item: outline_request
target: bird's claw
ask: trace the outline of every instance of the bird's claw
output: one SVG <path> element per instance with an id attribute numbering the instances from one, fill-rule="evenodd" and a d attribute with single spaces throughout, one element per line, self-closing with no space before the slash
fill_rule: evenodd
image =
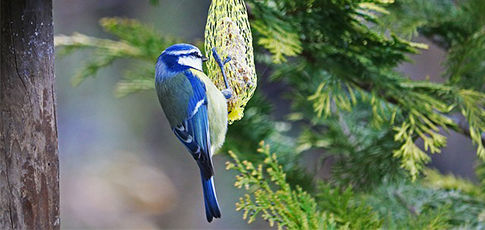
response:
<path id="1" fill-rule="evenodd" d="M 224 65 L 230 61 L 232 60 L 230 56 L 227 56 L 225 60 L 223 61 L 223 65 Z"/>
<path id="2" fill-rule="evenodd" d="M 232 96 L 232 91 L 229 87 L 228 89 L 225 89 L 221 91 L 224 96 L 227 100 L 231 98 Z"/>

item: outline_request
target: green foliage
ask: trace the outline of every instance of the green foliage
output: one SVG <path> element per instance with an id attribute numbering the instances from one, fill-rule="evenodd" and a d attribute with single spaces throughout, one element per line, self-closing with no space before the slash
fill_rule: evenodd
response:
<path id="1" fill-rule="evenodd" d="M 75 76 L 72 81 L 73 85 L 78 85 L 88 77 L 95 75 L 98 71 L 100 69 L 110 65 L 117 59 L 129 57 L 136 57 L 140 54 L 139 50 L 125 42 L 94 38 L 81 34 L 76 33 L 71 36 L 60 35 L 55 37 L 55 45 L 65 47 L 65 52 L 68 53 L 76 49 L 87 48 L 95 48 L 95 59 L 87 62 Z"/>
<path id="2" fill-rule="evenodd" d="M 485 163 L 484 161 L 480 161 L 476 167 L 475 170 L 478 178 L 480 182 L 479 186 L 481 195 L 482 194 L 485 194 Z"/>
<path id="3" fill-rule="evenodd" d="M 361 104 L 354 108 L 352 112 L 340 115 L 338 121 L 328 120 L 328 130 L 323 139 L 330 143 L 326 149 L 326 153 L 335 158 L 335 163 L 332 169 L 332 176 L 331 181 L 336 185 L 343 187 L 351 185 L 356 189 L 367 190 L 371 189 L 385 181 L 396 181 L 406 179 L 406 173 L 400 167 L 400 160 L 392 155 L 393 150 L 399 147 L 399 143 L 394 142 L 393 134 L 389 126 L 383 125 L 379 128 L 372 126 L 370 120 L 372 120 L 372 113 L 369 109 L 370 105 Z"/>
<path id="4" fill-rule="evenodd" d="M 461 104 L 460 108 L 461 112 L 467 119 L 469 124 L 470 130 L 470 137 L 474 143 L 478 145 L 477 155 L 483 159 L 485 158 L 485 148 L 482 139 L 482 135 L 485 131 L 485 94 L 471 90 L 460 90 L 457 100 Z"/>
<path id="5" fill-rule="evenodd" d="M 249 192 L 242 197 L 236 205 L 237 209 L 244 211 L 243 218 L 252 223 L 259 214 L 265 220 L 269 222 L 270 226 L 277 225 L 279 229 L 287 228 L 292 229 L 375 229 L 380 227 L 381 223 L 377 216 L 369 207 L 353 202 L 354 194 L 349 188 L 341 192 L 337 189 L 333 189 L 322 184 L 319 188 L 317 196 L 313 197 L 299 187 L 292 188 L 288 182 L 283 168 L 279 163 L 277 159 L 277 155 L 271 153 L 269 147 L 262 142 L 258 151 L 261 154 L 265 157 L 264 166 L 260 164 L 256 166 L 248 161 L 241 161 L 234 153 L 230 152 L 233 162 L 227 162 L 227 170 L 235 170 L 240 173 L 236 178 L 235 187 L 242 188 Z"/>
<path id="6" fill-rule="evenodd" d="M 253 23 L 252 26 L 257 32 L 261 34 L 259 39 L 258 44 L 269 50 L 273 54 L 272 58 L 273 62 L 278 64 L 286 61 L 285 56 L 294 56 L 298 55 L 301 51 L 301 45 L 298 39 L 298 35 L 290 30 L 285 30 L 275 25 L 265 25 L 261 23 Z"/>
<path id="7" fill-rule="evenodd" d="M 448 54 L 447 65 L 448 69 L 446 74 L 449 78 L 450 83 L 457 84 L 464 88 L 468 88 L 478 90 L 482 90 L 485 83 L 485 69 L 482 65 L 483 61 L 485 58 L 485 28 L 476 32 L 461 42 L 451 47 Z"/>
<path id="8" fill-rule="evenodd" d="M 246 189 L 247 193 L 236 206 L 250 223 L 260 216 L 272 226 L 291 229 L 416 229 L 485 228 L 485 163 L 480 163 L 476 170 L 480 185 L 452 175 L 442 175 L 425 167 L 430 160 L 429 153 L 439 153 L 447 141 L 441 130 L 453 129 L 469 136 L 477 147 L 477 156 L 485 159 L 485 150 L 482 138 L 485 131 L 485 32 L 485 1 L 419 0 L 247 0 L 254 38 L 256 62 L 271 71 L 259 73 L 260 79 L 270 79 L 258 83 L 258 89 L 246 108 L 244 118 L 230 126 L 225 144 L 221 152 L 231 151 L 232 163 L 228 163 L 228 168 L 239 172 L 236 183 L 237 187 Z M 75 33 L 71 36 L 56 36 L 55 42 L 64 54 L 88 47 L 93 50 L 92 56 L 73 79 L 75 85 L 96 74 L 102 69 L 121 59 L 131 60 L 123 77 L 116 85 L 115 95 L 122 96 L 153 89 L 154 61 L 164 48 L 181 40 L 157 32 L 152 28 L 134 20 L 107 18 L 100 21 L 101 26 L 117 39 L 101 39 Z M 445 82 L 415 81 L 396 71 L 396 67 L 427 46 L 409 40 L 420 34 L 448 52 L 443 75 Z M 329 167 L 324 180 L 307 168 L 310 164 L 300 160 L 310 153 L 318 156 L 317 171 L 323 164 Z M 286 97 L 291 104 L 289 114 L 277 114 L 284 119 L 274 120 L 273 102 L 279 97 Z M 459 128 L 449 116 L 460 113 L 466 118 L 468 129 Z M 285 92 L 270 95 L 262 90 L 270 84 L 278 84 Z M 259 152 L 253 151 L 261 140 L 270 145 L 274 154 L 264 145 Z M 416 140 L 422 140 L 424 148 L 416 146 Z M 423 171 L 426 177 L 419 177 Z"/>
<path id="9" fill-rule="evenodd" d="M 297 185 L 308 191 L 313 190 L 313 186 L 312 176 L 300 168 L 298 157 L 300 156 L 295 153 L 296 143 L 294 139 L 286 134 L 291 128 L 291 124 L 287 122 L 275 121 L 271 115 L 272 109 L 267 99 L 257 92 L 250 101 L 247 106 L 243 119 L 231 125 L 228 131 L 225 144 L 219 152 L 227 152 L 231 151 L 238 155 L 243 160 L 249 160 L 255 164 L 263 162 L 265 158 L 263 154 L 253 153 L 255 146 L 258 146 L 261 140 L 270 145 L 277 154 L 279 159 L 282 164 L 287 175 L 287 179 L 292 186 Z"/>
<path id="10" fill-rule="evenodd" d="M 62 48 L 68 53 L 81 48 L 88 48 L 95 49 L 92 56 L 95 58 L 89 60 L 72 79 L 73 85 L 78 85 L 88 78 L 96 75 L 99 70 L 112 64 L 114 61 L 122 59 L 131 59 L 134 63 L 125 74 L 124 79 L 118 82 L 115 92 L 117 96 L 125 96 L 129 94 L 145 90 L 152 90 L 154 87 L 153 79 L 154 73 L 153 62 L 158 56 L 160 51 L 172 44 L 177 42 L 177 40 L 168 36 L 163 36 L 151 28 L 142 24 L 135 20 L 116 18 L 104 18 L 100 20 L 100 25 L 108 32 L 116 36 L 119 40 L 100 39 L 76 33 L 71 36 L 59 35 L 55 37 L 55 45 Z"/>
<path id="11" fill-rule="evenodd" d="M 428 26 L 432 27 L 450 21 L 457 17 L 459 13 L 452 1 L 434 0 L 423 1 L 417 0 L 399 0 L 386 8 L 388 13 L 382 16 L 376 28 L 380 31 L 391 31 L 400 35 L 408 39 L 419 35 L 419 29 L 424 26 Z"/>
<path id="12" fill-rule="evenodd" d="M 401 62 L 406 60 L 406 55 L 417 52 L 416 47 L 424 47 L 392 35 L 388 36 L 384 33 L 376 32 L 372 25 L 384 24 L 375 11 L 387 13 L 381 6 L 386 2 L 378 1 L 346 1 L 342 2 L 326 1 L 268 1 L 249 1 L 255 12 L 265 12 L 265 14 L 255 14 L 253 25 L 276 25 L 280 28 L 288 28 L 300 35 L 298 39 L 291 36 L 285 36 L 289 39 L 295 39 L 291 44 L 301 44 L 301 54 L 284 66 L 275 65 L 276 72 L 274 79 L 289 82 L 296 90 L 290 93 L 296 108 L 308 107 L 308 102 L 300 98 L 308 98 L 312 104 L 316 114 L 310 120 L 320 117 L 328 118 L 341 110 L 349 112 L 356 103 L 371 102 L 375 125 L 390 124 L 394 126 L 395 141 L 402 144 L 393 151 L 394 156 L 401 159 L 401 167 L 409 171 L 414 180 L 430 159 L 425 152 L 437 153 L 446 143 L 446 138 L 439 132 L 439 128 L 455 128 L 455 123 L 444 114 L 450 113 L 456 108 L 467 111 L 473 110 L 470 104 L 456 98 L 462 98 L 461 89 L 451 86 L 428 82 L 417 82 L 406 79 L 393 69 Z M 414 142 L 419 138 L 425 142 L 423 151 Z M 481 156 L 481 144 L 475 136 L 474 141 L 479 147 L 477 153 Z M 272 41 L 277 44 L 278 37 L 284 37 L 285 33 L 283 29 L 281 34 Z M 471 123 L 470 130 L 475 130 L 481 126 Z M 356 102 L 356 94 L 360 95 L 361 101 Z M 477 120 L 483 119 L 483 114 L 477 115 Z"/>
<path id="13" fill-rule="evenodd" d="M 322 183 L 318 190 L 319 192 L 316 197 L 320 209 L 332 214 L 335 218 L 336 223 L 350 228 L 351 229 L 377 229 L 381 227 L 382 221 L 374 211 L 369 206 L 356 202 L 356 195 L 351 191 L 350 187 L 342 191 L 336 189 Z"/>
<path id="14" fill-rule="evenodd" d="M 385 181 L 380 185 L 367 192 L 355 193 L 350 188 L 342 189 L 332 187 L 322 182 L 317 189 L 317 193 L 313 196 L 298 187 L 294 188 L 288 183 L 283 167 L 277 160 L 277 154 L 271 153 L 268 145 L 261 144 L 261 148 L 257 151 L 266 158 L 262 164 L 255 165 L 248 161 L 241 161 L 234 153 L 230 153 L 233 161 L 227 163 L 227 169 L 236 170 L 239 174 L 236 178 L 235 187 L 244 188 L 247 192 L 236 205 L 237 209 L 243 211 L 243 216 L 250 224 L 259 216 L 269 222 L 270 226 L 276 225 L 280 228 L 299 229 L 325 229 L 329 228 L 342 229 L 417 229 L 481 228 L 485 226 L 485 221 L 482 217 L 485 206 L 485 200 L 473 197 L 478 194 L 477 187 L 470 182 L 454 177 L 441 175 L 435 171 L 427 170 L 428 177 L 423 182 L 407 183 L 390 183 Z"/>
<path id="15" fill-rule="evenodd" d="M 483 91 L 485 82 L 484 74 L 485 68 L 481 63 L 485 56 L 485 48 L 483 27 L 485 24 L 485 18 L 483 13 L 485 10 L 485 2 L 480 0 L 455 1 L 447 0 L 430 0 L 426 1 L 416 0 L 400 0 L 387 9 L 391 12 L 383 17 L 379 26 L 380 30 L 390 30 L 408 37 L 417 35 L 419 31 L 430 39 L 436 44 L 446 49 L 449 49 L 446 65 L 447 69 L 444 75 L 453 84 L 465 88 L 470 88 Z"/>
<path id="16" fill-rule="evenodd" d="M 362 201 L 374 208 L 384 220 L 383 227 L 386 229 L 449 229 L 453 227 L 464 229 L 479 229 L 485 227 L 484 219 L 479 218 L 485 207 L 484 201 L 464 194 L 455 190 L 443 190 L 424 187 L 418 184 L 402 183 L 396 184 L 384 184 L 377 188 L 372 192 L 363 196 Z"/>
<path id="17" fill-rule="evenodd" d="M 240 173 L 236 178 L 235 186 L 239 188 L 243 188 L 250 193 L 243 196 L 236 205 L 236 210 L 241 210 L 244 212 L 243 217 L 250 223 L 254 221 L 259 214 L 271 226 L 277 225 L 279 229 L 336 229 L 336 225 L 332 218 L 324 212 L 319 211 L 315 200 L 311 195 L 304 191 L 299 187 L 292 189 L 286 180 L 286 175 L 283 170 L 281 165 L 279 165 L 275 154 L 270 153 L 269 147 L 262 142 L 258 151 L 265 156 L 264 167 L 260 164 L 256 166 L 248 161 L 241 161 L 233 152 L 229 153 L 235 162 L 228 162 L 226 169 L 231 170 L 236 170 Z"/>
<path id="18" fill-rule="evenodd" d="M 356 104 L 357 100 L 354 92 L 355 90 L 354 88 L 338 79 L 333 77 L 327 73 L 325 73 L 324 81 L 320 84 L 314 94 L 308 97 L 308 101 L 313 101 L 313 106 L 316 113 L 319 118 L 323 114 L 325 118 L 332 114 L 332 107 L 334 106 L 340 110 L 350 111 L 352 110 L 352 106 Z"/>
<path id="19" fill-rule="evenodd" d="M 484 194 L 479 187 L 470 181 L 462 178 L 457 177 L 452 174 L 444 175 L 440 174 L 437 170 L 427 169 L 425 171 L 425 176 L 423 179 L 423 184 L 429 187 L 438 189 L 451 190 L 457 190 L 471 196 L 476 197 L 483 197 Z"/>
<path id="20" fill-rule="evenodd" d="M 150 0 L 150 4 L 154 5 L 158 5 L 159 4 L 159 0 Z"/>

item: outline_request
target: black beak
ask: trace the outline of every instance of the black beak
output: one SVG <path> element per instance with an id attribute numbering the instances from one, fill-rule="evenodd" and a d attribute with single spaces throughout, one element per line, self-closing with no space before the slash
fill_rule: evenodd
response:
<path id="1" fill-rule="evenodd" d="M 208 58 L 204 56 L 201 57 L 201 58 L 203 62 L 209 61 L 208 60 Z"/>

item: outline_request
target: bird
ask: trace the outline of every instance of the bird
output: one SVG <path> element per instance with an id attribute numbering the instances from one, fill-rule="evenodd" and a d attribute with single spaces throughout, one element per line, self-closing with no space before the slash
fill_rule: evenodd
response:
<path id="1" fill-rule="evenodd" d="M 223 145 L 227 129 L 227 100 L 230 94 L 223 94 L 212 82 L 203 71 L 202 65 L 207 59 L 195 45 L 181 43 L 173 45 L 165 49 L 157 59 L 155 70 L 155 86 L 159 101 L 174 134 L 185 146 L 197 163 L 200 170 L 202 184 L 206 218 L 208 222 L 221 217 L 220 207 L 217 198 L 214 183 L 214 169 L 211 156 Z"/>

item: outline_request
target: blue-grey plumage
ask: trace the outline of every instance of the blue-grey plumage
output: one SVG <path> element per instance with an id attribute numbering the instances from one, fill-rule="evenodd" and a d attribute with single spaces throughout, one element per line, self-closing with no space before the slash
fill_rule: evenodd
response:
<path id="1" fill-rule="evenodd" d="M 217 218 L 221 216 L 213 181 L 212 154 L 223 145 L 227 128 L 227 105 L 225 97 L 202 71 L 202 65 L 203 57 L 199 49 L 189 44 L 176 44 L 164 50 L 156 62 L 156 70 L 155 83 L 159 101 L 175 135 L 186 147 L 197 162 L 201 172 L 207 221 L 211 222 L 213 218 Z"/>

